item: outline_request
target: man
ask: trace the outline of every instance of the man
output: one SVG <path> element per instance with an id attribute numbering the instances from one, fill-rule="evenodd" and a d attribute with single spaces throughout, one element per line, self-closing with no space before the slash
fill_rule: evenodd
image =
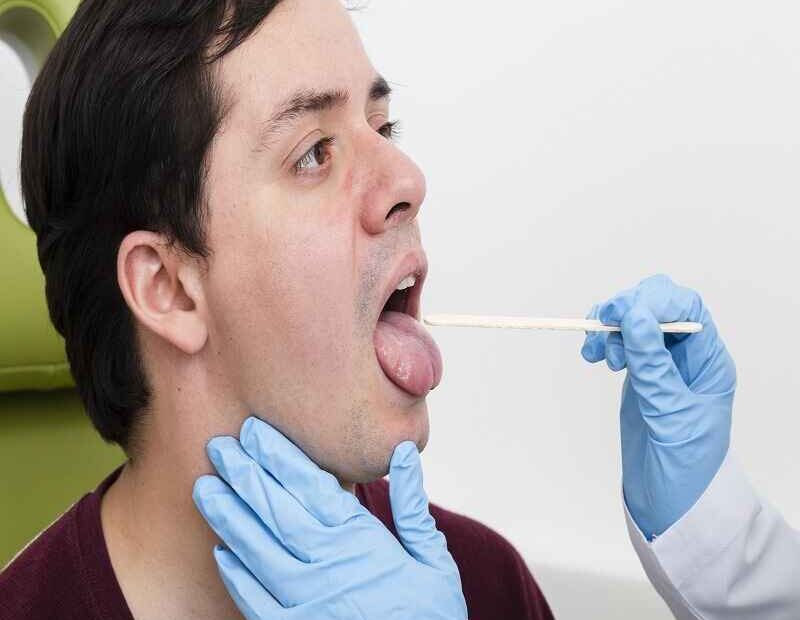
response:
<path id="1" fill-rule="evenodd" d="M 191 501 L 197 477 L 214 471 L 204 450 L 210 437 L 238 434 L 243 421 L 252 414 L 270 422 L 389 528 L 393 527 L 384 475 L 399 443 L 405 445 L 392 470 L 418 472 L 418 455 L 429 437 L 425 396 L 441 379 L 440 353 L 416 320 L 427 267 L 415 218 L 425 196 L 425 179 L 414 163 L 392 144 L 388 83 L 371 66 L 345 8 L 336 0 L 186 1 L 84 0 L 34 84 L 24 119 L 22 178 L 28 219 L 36 233 L 51 318 L 65 340 L 72 371 L 89 416 L 102 436 L 123 446 L 129 461 L 28 546 L 0 576 L 1 618 L 153 619 L 238 617 L 238 611 L 221 581 L 211 550 L 217 539 Z M 549 608 L 517 552 L 497 534 L 475 522 L 434 507 L 430 509 L 456 563 L 469 618 L 551 618 Z M 394 559 L 414 552 L 383 537 L 379 547 Z M 437 554 L 450 582 L 455 572 L 440 544 Z M 407 609 L 435 603 L 409 598 Z"/>

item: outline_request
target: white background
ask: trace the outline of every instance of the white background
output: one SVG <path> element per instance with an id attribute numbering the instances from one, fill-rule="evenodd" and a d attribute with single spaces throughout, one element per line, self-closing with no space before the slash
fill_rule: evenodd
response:
<path id="1" fill-rule="evenodd" d="M 424 302 L 425 311 L 583 316 L 591 305 L 657 271 L 702 291 L 737 362 L 740 382 L 735 411 L 734 448 L 756 484 L 796 526 L 800 523 L 795 356 L 800 338 L 792 325 L 800 307 L 797 278 L 800 177 L 800 7 L 793 2 L 571 0 L 567 2 L 470 2 L 410 0 L 373 0 L 356 18 L 374 63 L 396 88 L 394 110 L 405 126 L 401 143 L 426 171 L 430 192 L 420 220 L 432 268 Z M 579 358 L 582 335 L 447 329 L 434 330 L 445 360 L 445 381 L 429 398 L 433 430 L 425 458 L 427 488 L 435 502 L 485 521 L 508 537 L 525 556 L 559 618 L 669 618 L 665 608 L 648 586 L 625 534 L 621 504 L 617 404 L 622 377 Z M 7 185 L 17 147 L 13 143 L 23 99 L 11 93 L 25 73 L 0 44 L 3 183 Z"/>
<path id="2" fill-rule="evenodd" d="M 394 112 L 405 124 L 401 143 L 426 172 L 430 191 L 420 219 L 431 268 L 423 304 L 426 311 L 582 317 L 595 303 L 660 271 L 702 292 L 738 365 L 739 383 L 734 416 L 734 449 L 755 482 L 795 526 L 800 524 L 796 353 L 800 339 L 792 324 L 800 310 L 797 272 L 800 215 L 800 6 L 793 2 L 571 0 L 566 2 L 471 2 L 408 0 L 374 0 L 356 18 L 375 66 L 395 85 Z M 521 550 L 560 618 L 669 618 L 666 608 L 649 588 L 626 535 L 620 497 L 618 397 L 623 377 L 579 358 L 582 335 L 434 328 L 445 362 L 444 382 L 429 398 L 433 434 L 425 454 L 426 486 L 434 501 L 480 519 L 502 532 Z"/>

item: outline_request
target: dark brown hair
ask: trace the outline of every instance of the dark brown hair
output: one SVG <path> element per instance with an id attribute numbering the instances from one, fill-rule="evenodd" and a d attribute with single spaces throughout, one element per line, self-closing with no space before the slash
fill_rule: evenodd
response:
<path id="1" fill-rule="evenodd" d="M 134 320 L 117 284 L 116 260 L 121 240 L 133 230 L 147 230 L 160 233 L 188 254 L 208 258 L 204 232 L 206 152 L 225 114 L 225 102 L 215 82 L 212 64 L 244 41 L 281 0 L 84 0 L 49 55 L 34 84 L 24 113 L 21 164 L 22 189 L 28 221 L 36 234 L 39 261 L 44 273 L 50 319 L 64 339 L 71 371 L 88 414 L 102 437 L 128 450 L 138 413 L 148 405 L 151 393 L 137 343 Z"/>

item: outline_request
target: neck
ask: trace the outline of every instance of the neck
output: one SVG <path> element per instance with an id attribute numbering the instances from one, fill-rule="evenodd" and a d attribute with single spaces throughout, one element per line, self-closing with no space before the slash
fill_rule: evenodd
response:
<path id="1" fill-rule="evenodd" d="M 169 617 L 216 618 L 240 618 L 219 577 L 211 549 L 219 540 L 197 510 L 192 499 L 193 484 L 200 475 L 215 472 L 205 454 L 205 445 L 211 437 L 219 435 L 238 436 L 238 430 L 248 413 L 244 408 L 230 406 L 234 399 L 220 397 L 224 390 L 198 389 L 197 381 L 186 383 L 173 376 L 172 389 L 154 389 L 158 396 L 146 413 L 140 453 L 126 463 L 120 475 L 104 496 L 101 507 L 102 526 L 114 570 L 134 618 L 138 620 Z"/>
<path id="2" fill-rule="evenodd" d="M 234 605 L 224 588 L 211 551 L 218 539 L 197 510 L 192 499 L 193 482 L 201 475 L 214 472 L 204 452 L 206 441 L 215 435 L 227 434 L 239 436 L 234 429 L 206 430 L 204 437 L 185 438 L 185 434 L 158 427 L 165 417 L 154 412 L 146 449 L 142 455 L 126 463 L 119 477 L 108 490 L 101 505 L 101 520 L 114 571 L 133 615 L 138 620 L 153 618 L 239 618 Z"/>
<path id="3" fill-rule="evenodd" d="M 104 496 L 101 507 L 102 526 L 114 571 L 135 620 L 190 617 L 203 620 L 241 618 L 221 581 L 212 552 L 213 546 L 220 542 L 196 508 L 192 499 L 193 484 L 199 476 L 215 472 L 205 453 L 206 442 L 214 436 L 227 435 L 237 437 L 242 423 L 251 413 L 228 385 L 206 381 L 203 373 L 179 375 L 161 372 L 162 382 L 152 392 L 157 395 L 143 420 L 139 453 L 126 463 L 120 475 Z M 354 493 L 354 485 L 342 483 L 343 488 Z"/>

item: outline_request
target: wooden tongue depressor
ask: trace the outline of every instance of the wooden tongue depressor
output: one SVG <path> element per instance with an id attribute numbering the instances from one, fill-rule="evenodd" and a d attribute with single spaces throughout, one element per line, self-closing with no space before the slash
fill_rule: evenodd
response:
<path id="1" fill-rule="evenodd" d="M 423 320 L 427 325 L 436 326 L 499 328 L 543 330 L 575 331 L 594 332 L 617 332 L 621 331 L 620 327 L 601 324 L 598 320 L 582 319 L 485 316 L 441 314 L 426 315 Z M 703 328 L 702 323 L 687 322 L 661 323 L 661 328 L 664 333 L 689 334 L 700 332 Z"/>

